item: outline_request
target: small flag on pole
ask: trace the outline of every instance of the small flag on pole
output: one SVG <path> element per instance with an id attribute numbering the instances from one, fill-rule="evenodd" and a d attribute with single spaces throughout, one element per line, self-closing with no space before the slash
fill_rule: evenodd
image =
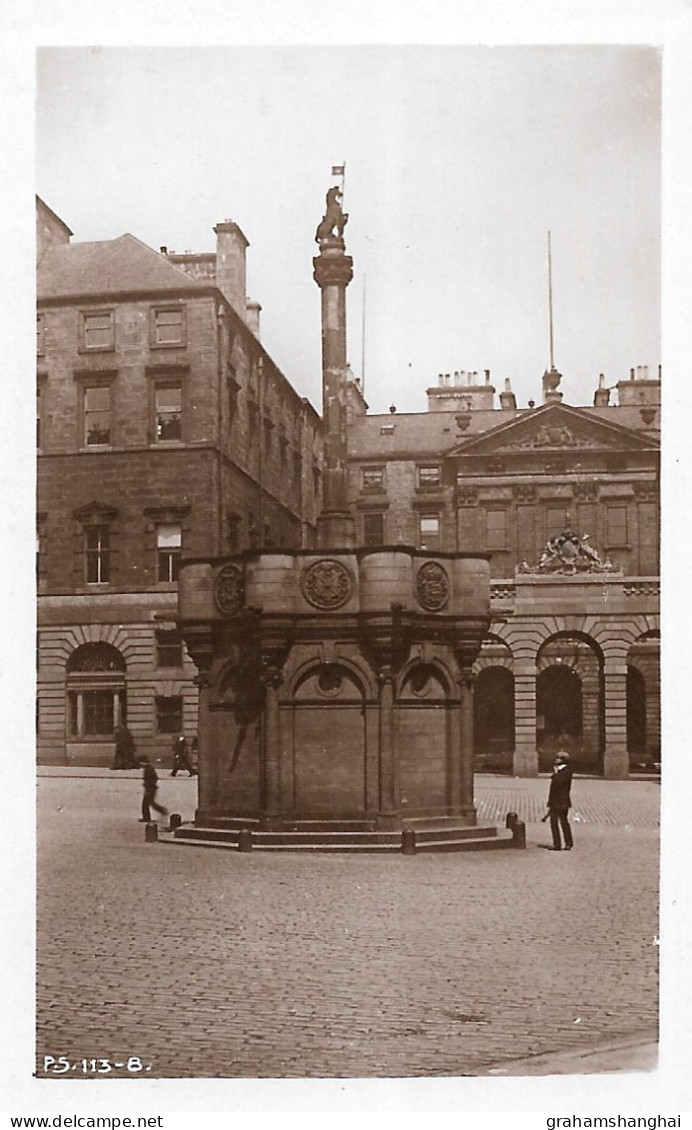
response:
<path id="1" fill-rule="evenodd" d="M 339 165 L 337 166 L 332 166 L 331 172 L 333 176 L 343 176 L 345 171 L 345 165 Z"/>

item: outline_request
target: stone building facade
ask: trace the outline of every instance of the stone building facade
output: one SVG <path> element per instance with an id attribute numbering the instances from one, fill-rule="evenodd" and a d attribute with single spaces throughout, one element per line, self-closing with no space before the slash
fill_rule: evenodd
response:
<path id="1" fill-rule="evenodd" d="M 216 252 L 200 255 L 156 252 L 128 233 L 108 242 L 72 243 L 70 229 L 39 200 L 37 210 L 37 412 L 38 754 L 42 762 L 111 764 L 114 726 L 126 719 L 139 751 L 159 760 L 168 758 L 173 732 L 194 736 L 197 724 L 196 670 L 176 629 L 178 571 L 181 559 L 234 553 L 269 546 L 297 549 L 313 546 L 321 485 L 322 429 L 320 417 L 283 376 L 259 341 L 259 305 L 245 299 L 246 238 L 233 221 L 216 225 Z"/>
<path id="2" fill-rule="evenodd" d="M 659 460 L 660 384 L 642 366 L 610 390 L 601 376 L 592 406 L 574 407 L 563 403 L 556 370 L 543 375 L 543 403 L 519 409 L 508 381 L 498 399 L 488 372 L 443 374 L 429 391 L 427 413 L 368 416 L 357 386 L 352 388 L 349 440 L 349 493 L 357 529 L 357 542 L 366 546 L 407 544 L 433 552 L 485 550 L 491 554 L 491 605 L 493 621 L 474 666 L 475 767 L 527 776 L 548 768 L 558 745 L 569 747 L 576 769 L 616 777 L 655 769 L 660 760 L 659 593 Z"/>

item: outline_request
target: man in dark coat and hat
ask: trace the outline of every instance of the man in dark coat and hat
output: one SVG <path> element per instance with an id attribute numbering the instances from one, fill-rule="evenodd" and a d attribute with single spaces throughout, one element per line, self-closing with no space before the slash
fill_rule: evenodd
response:
<path id="1" fill-rule="evenodd" d="M 561 749 L 556 755 L 553 773 L 551 777 L 547 805 L 553 842 L 552 850 L 558 851 L 562 849 L 560 833 L 561 828 L 564 839 L 564 850 L 571 850 L 573 846 L 573 839 L 568 814 L 571 803 L 570 793 L 572 777 L 572 770 L 569 764 L 569 755 Z"/>

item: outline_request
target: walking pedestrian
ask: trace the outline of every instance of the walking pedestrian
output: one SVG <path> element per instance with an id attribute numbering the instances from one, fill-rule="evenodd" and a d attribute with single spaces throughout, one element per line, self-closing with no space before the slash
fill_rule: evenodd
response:
<path id="1" fill-rule="evenodd" d="M 146 756 L 140 757 L 140 764 L 143 769 L 143 781 L 144 791 L 142 803 L 142 815 L 139 822 L 151 822 L 151 808 L 161 815 L 165 816 L 168 815 L 168 810 L 164 807 L 158 804 L 155 799 L 158 785 L 158 775 Z"/>
<path id="2" fill-rule="evenodd" d="M 192 765 L 188 756 L 187 747 L 187 741 L 184 735 L 177 735 L 173 740 L 173 766 L 171 776 L 175 777 L 178 771 L 182 769 L 187 769 L 189 776 L 195 775 Z"/>
<path id="3" fill-rule="evenodd" d="M 569 764 L 569 755 L 563 750 L 559 750 L 556 755 L 553 773 L 551 777 L 547 805 L 547 813 L 545 819 L 549 817 L 553 843 L 551 850 L 558 851 L 562 850 L 560 830 L 564 839 L 564 850 L 571 850 L 573 846 L 573 838 L 568 816 L 571 800 L 570 792 L 572 779 L 572 770 Z"/>
<path id="4" fill-rule="evenodd" d="M 114 732 L 115 746 L 115 752 L 112 770 L 120 770 L 138 768 L 138 763 L 135 757 L 135 743 L 131 733 L 125 725 L 117 725 Z"/>

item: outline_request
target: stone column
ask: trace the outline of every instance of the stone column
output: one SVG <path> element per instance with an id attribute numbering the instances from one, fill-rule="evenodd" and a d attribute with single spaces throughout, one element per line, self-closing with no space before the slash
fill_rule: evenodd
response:
<path id="1" fill-rule="evenodd" d="M 605 661 L 605 733 L 604 776 L 609 779 L 622 779 L 629 777 L 629 765 L 627 749 L 626 666 L 625 660 L 620 658 Z"/>
<path id="2" fill-rule="evenodd" d="M 583 750 L 594 767 L 598 766 L 600 762 L 601 731 L 600 722 L 600 680 L 597 656 L 582 657 L 578 671 L 582 676 L 581 680 L 582 698 L 582 740 Z"/>
<path id="3" fill-rule="evenodd" d="M 323 479 L 322 511 L 318 519 L 318 537 L 320 546 L 327 547 L 333 546 L 346 547 L 353 545 L 355 539 L 353 518 L 349 510 L 347 476 L 347 424 L 346 385 L 348 380 L 346 322 L 346 288 L 353 276 L 353 259 L 346 255 L 343 237 L 330 235 L 320 239 L 320 254 L 313 259 L 314 278 L 321 290 L 322 306 L 322 376 L 323 416 L 325 427 L 325 463 Z"/>
<path id="4" fill-rule="evenodd" d="M 460 699 L 460 724 L 459 767 L 459 800 L 461 808 L 465 810 L 473 809 L 474 799 L 474 701 L 473 688 L 474 678 L 471 669 L 463 669 L 459 675 Z"/>
<path id="5" fill-rule="evenodd" d="M 391 668 L 385 667 L 380 672 L 379 737 L 379 805 L 378 824 L 382 826 L 393 825 L 398 818 L 400 805 L 400 790 L 399 769 L 394 730 L 394 675 Z"/>
<path id="6" fill-rule="evenodd" d="M 199 669 L 194 681 L 198 689 L 198 812 L 208 813 L 217 805 L 218 769 L 216 754 L 212 747 L 211 718 L 209 706 L 211 688 L 209 668 Z"/>
<path id="7" fill-rule="evenodd" d="M 530 663 L 518 663 L 515 668 L 515 731 L 516 739 L 513 771 L 516 776 L 535 777 L 538 773 L 538 757 L 536 741 L 536 687 L 537 669 L 534 661 Z"/>
<path id="8" fill-rule="evenodd" d="M 279 704 L 279 690 L 282 680 L 281 675 L 277 671 L 265 673 L 262 677 L 265 689 L 263 748 L 263 811 L 264 821 L 268 826 L 275 825 L 279 822 L 282 810 L 281 799 L 281 758 Z"/>
<path id="9" fill-rule="evenodd" d="M 84 735 L 84 698 L 83 691 L 77 691 L 77 706 L 76 710 L 77 718 L 77 734 L 80 739 L 83 739 Z"/>

